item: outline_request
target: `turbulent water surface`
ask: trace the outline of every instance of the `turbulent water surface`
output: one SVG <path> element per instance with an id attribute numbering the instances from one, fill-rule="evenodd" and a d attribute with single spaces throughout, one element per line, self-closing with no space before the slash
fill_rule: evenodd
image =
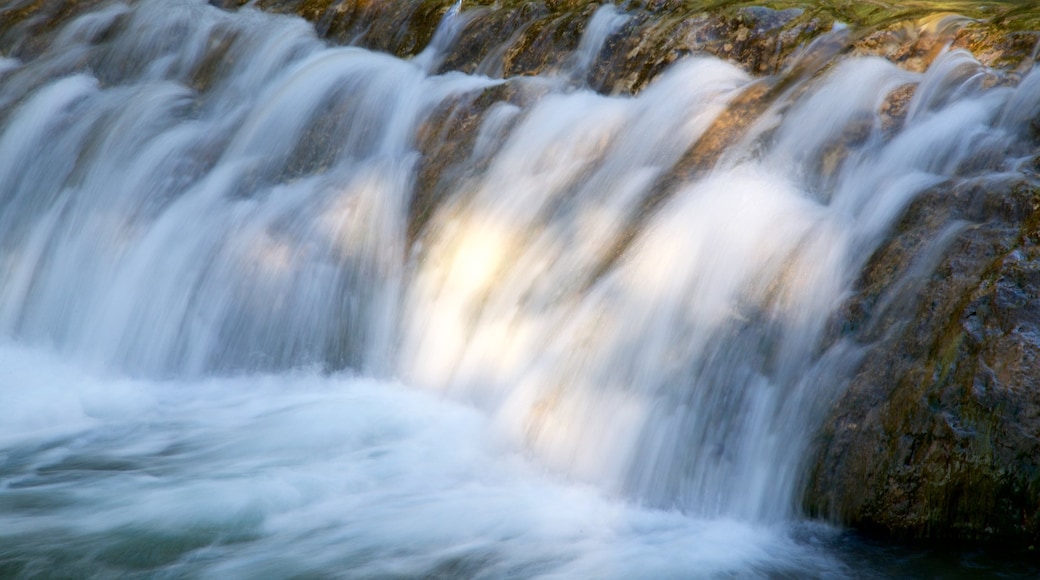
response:
<path id="1" fill-rule="evenodd" d="M 913 196 L 957 174 L 988 178 L 994 158 L 1008 159 L 998 170 L 1015 173 L 1020 126 L 1040 100 L 1035 80 L 1003 87 L 967 52 L 947 51 L 922 75 L 875 58 L 846 59 L 817 77 L 799 80 L 702 167 L 690 169 L 683 154 L 721 128 L 716 120 L 755 80 L 731 64 L 703 56 L 680 60 L 637 96 L 601 96 L 583 83 L 605 39 L 627 19 L 616 8 L 600 8 L 567 66 L 534 78 L 435 72 L 466 17 L 450 11 L 429 49 L 407 61 L 357 48 L 329 47 L 304 22 L 245 9 L 230 15 L 197 0 L 144 1 L 106 4 L 64 26 L 42 55 L 0 62 L 0 576 L 314 577 L 881 577 L 915 570 L 866 556 L 840 530 L 801 520 L 797 505 L 808 442 L 857 361 L 858 347 L 835 332 L 835 317 L 859 270 Z M 438 122 L 466 110 L 473 112 L 470 145 L 436 156 Z M 878 113 L 895 90 L 917 87 L 898 124 Z M 435 187 L 421 179 L 432 163 L 440 172 Z"/>

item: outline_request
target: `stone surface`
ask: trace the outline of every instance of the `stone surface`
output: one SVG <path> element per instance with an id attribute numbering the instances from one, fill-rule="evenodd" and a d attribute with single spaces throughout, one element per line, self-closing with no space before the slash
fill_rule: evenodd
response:
<path id="1" fill-rule="evenodd" d="M 1030 549 L 1040 533 L 1040 248 L 1034 226 L 1040 221 L 1040 196 L 1032 184 L 1016 181 L 944 186 L 927 193 L 909 208 L 897 232 L 866 268 L 846 320 L 867 351 L 861 366 L 819 437 L 818 452 L 804 496 L 809 513 L 889 536 L 907 539 L 997 540 L 1019 549 Z"/>

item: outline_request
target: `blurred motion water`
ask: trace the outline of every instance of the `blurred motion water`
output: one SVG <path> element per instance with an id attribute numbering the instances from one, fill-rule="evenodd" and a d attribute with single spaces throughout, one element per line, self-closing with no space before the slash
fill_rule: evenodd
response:
<path id="1" fill-rule="evenodd" d="M 823 74 L 798 79 L 746 128 L 719 126 L 720 114 L 758 82 L 731 64 L 707 57 L 682 59 L 636 96 L 603 96 L 581 84 L 604 40 L 626 17 L 610 6 L 599 9 L 565 71 L 514 79 L 434 71 L 465 13 L 449 12 L 430 48 L 412 60 L 322 43 L 306 22 L 245 9 L 228 14 L 198 0 L 144 0 L 105 5 L 69 23 L 37 59 L 0 63 L 0 575 L 208 577 L 835 577 L 874 577 L 841 554 L 841 531 L 800 520 L 797 505 L 807 445 L 860 354 L 857 345 L 832 333 L 836 312 L 860 269 L 910 200 L 978 159 L 1010 151 L 1019 136 L 1016 112 L 1040 102 L 1034 74 L 1016 88 L 985 83 L 986 71 L 966 52 L 948 51 L 921 75 L 875 58 L 845 59 Z M 433 162 L 455 166 L 417 228 L 421 167 L 432 158 L 421 137 L 447 112 L 490 96 L 493 104 L 477 112 L 472 146 Z M 645 209 L 687 152 L 712 132 L 737 132 L 709 168 L 678 175 L 681 185 Z M 879 111 L 897 88 L 917 85 L 904 123 L 893 132 Z"/>

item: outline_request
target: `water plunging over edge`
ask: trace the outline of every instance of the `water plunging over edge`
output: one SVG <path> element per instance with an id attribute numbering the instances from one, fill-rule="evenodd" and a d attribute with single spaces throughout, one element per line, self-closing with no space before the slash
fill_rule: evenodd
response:
<path id="1" fill-rule="evenodd" d="M 731 102 L 755 83 L 734 66 L 703 56 L 679 62 L 636 97 L 607 97 L 575 85 L 623 15 L 601 8 L 567 70 L 536 78 L 498 79 L 452 73 L 436 75 L 438 51 L 464 30 L 453 11 L 429 49 L 410 62 L 358 49 L 325 47 L 305 23 L 246 10 L 231 16 L 194 2 L 114 4 L 71 22 L 47 51 L 32 62 L 3 61 L 0 148 L 0 329 L 6 338 L 53 349 L 94 373 L 136 376 L 125 404 L 116 397 L 73 397 L 67 405 L 87 404 L 84 428 L 54 438 L 35 434 L 54 410 L 31 407 L 8 434 L 18 476 L 29 487 L 55 485 L 26 475 L 72 469 L 40 449 L 104 450 L 127 424 L 122 412 L 150 414 L 172 404 L 144 455 L 212 464 L 206 445 L 238 445 L 224 425 L 247 424 L 265 434 L 268 414 L 292 416 L 281 432 L 294 448 L 312 407 L 268 384 L 254 396 L 241 373 L 292 373 L 301 368 L 344 369 L 449 394 L 483 413 L 467 437 L 492 433 L 507 445 L 527 450 L 555 472 L 640 504 L 729 521 L 782 522 L 794 517 L 807 441 L 856 361 L 857 346 L 829 334 L 830 324 L 860 268 L 914 195 L 953 176 L 967 159 L 1007 149 L 1016 138 L 1015 110 L 1038 100 L 1031 79 L 1015 88 L 985 88 L 982 68 L 967 52 L 949 51 L 921 76 L 877 58 L 848 59 L 781 96 L 738 136 L 708 171 L 689 176 L 651 215 L 633 219 L 657 184 L 717 123 Z M 430 159 L 420 137 L 441 117 L 488 94 L 494 103 L 479 111 L 471 146 L 437 161 L 456 170 L 441 172 L 443 195 L 411 244 L 409 216 L 422 164 Z M 195 423 L 179 442 L 176 425 L 207 402 L 213 384 L 230 390 L 226 405 L 258 409 L 230 422 L 219 412 Z M 895 88 L 918 85 L 901 130 L 887 130 L 878 111 Z M 361 439 L 359 453 L 408 452 L 400 463 L 363 463 L 363 468 L 398 470 L 427 449 L 369 443 L 364 432 L 332 433 Z M 163 478 L 184 468 L 142 458 L 126 470 Z M 223 456 L 263 473 L 262 444 Z M 280 511 L 249 507 L 242 541 L 269 533 L 252 519 Z M 632 239 L 606 272 L 597 268 L 621 236 Z M 420 497 L 407 476 L 391 473 L 389 489 Z M 104 502 L 109 488 L 89 486 L 78 506 Z M 287 389 L 324 390 L 317 379 L 289 379 Z M 371 410 L 391 402 L 367 391 L 359 396 Z M 10 390 L 38 375 L 30 369 L 3 386 Z M 318 414 L 314 424 L 334 426 L 337 415 Z M 187 394 L 187 402 L 167 402 L 167 390 Z M 337 408 L 353 421 L 363 418 L 346 403 Z"/>

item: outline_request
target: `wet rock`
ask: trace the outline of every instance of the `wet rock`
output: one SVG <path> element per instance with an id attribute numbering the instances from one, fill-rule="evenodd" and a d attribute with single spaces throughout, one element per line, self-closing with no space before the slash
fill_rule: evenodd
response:
<path id="1" fill-rule="evenodd" d="M 1040 193 L 1027 182 L 1010 182 L 951 185 L 927 193 L 908 210 L 895 235 L 866 268 L 848 317 L 865 349 L 863 362 L 820 436 L 817 456 L 804 497 L 809 513 L 902 539 L 1000 540 L 1004 545 L 1028 550 L 1040 533 L 1040 247 L 1029 231 L 1040 219 Z"/>
<path id="2" fill-rule="evenodd" d="M 232 9 L 240 7 L 248 2 L 248 0 L 209 0 L 209 4 L 215 6 L 219 8 L 228 9 Z"/>
<path id="3" fill-rule="evenodd" d="M 614 93 L 636 93 L 675 60 L 690 54 L 712 54 L 741 65 L 754 74 L 772 74 L 782 69 L 788 56 L 819 34 L 828 31 L 831 20 L 799 8 L 778 10 L 758 5 L 734 5 L 711 11 L 683 2 L 650 2 L 625 7 L 632 20 L 607 41 L 587 84 L 600 91 Z M 562 67 L 578 44 L 586 24 L 602 3 L 588 0 L 559 0 L 552 2 L 518 1 L 478 1 L 464 3 L 466 27 L 446 56 L 441 71 L 452 70 L 502 77 L 537 75 Z M 269 11 L 295 13 L 315 23 L 318 33 L 338 43 L 361 45 L 407 58 L 418 54 L 431 40 L 441 19 L 455 2 L 440 0 L 390 2 L 311 0 L 260 0 L 256 6 Z M 220 6 L 233 7 L 236 1 L 224 2 Z"/>
<path id="4" fill-rule="evenodd" d="M 721 4 L 656 0 L 617 4 L 631 17 L 628 23 L 608 38 L 587 79 L 588 86 L 605 93 L 637 93 L 674 61 L 692 54 L 710 54 L 737 64 L 755 76 L 770 76 L 784 71 L 814 39 L 841 29 L 856 30 L 846 49 L 851 53 L 883 56 L 910 70 L 923 70 L 940 51 L 950 46 L 967 48 L 979 55 L 983 64 L 1012 69 L 1030 60 L 1038 39 L 1033 15 L 1006 9 L 960 15 L 930 11 L 924 8 L 836 2 L 808 2 L 793 8 L 789 2 L 775 8 L 768 2 L 733 1 Z M 499 77 L 535 75 L 561 68 L 577 46 L 589 18 L 603 3 L 591 0 L 557 0 L 543 3 L 526 0 L 471 0 L 461 5 L 467 24 L 445 57 L 440 71 L 456 70 Z M 396 2 L 313 0 L 259 0 L 255 5 L 266 10 L 299 15 L 313 22 L 319 34 L 337 43 L 360 45 L 406 58 L 414 56 L 429 44 L 442 18 L 455 3 L 451 0 L 404 0 Z M 214 0 L 227 9 L 242 3 L 237 0 Z"/>
<path id="5" fill-rule="evenodd" d="M 0 9 L 0 45 L 3 49 L 2 55 L 28 59 L 38 56 L 50 42 L 55 34 L 62 25 L 74 17 L 88 12 L 104 0 L 22 0 L 8 3 Z"/>
<path id="6" fill-rule="evenodd" d="M 461 96 L 442 105 L 420 127 L 417 143 L 418 150 L 422 152 L 419 162 L 416 187 L 410 206 L 408 239 L 410 244 L 416 242 L 436 208 L 448 198 L 458 194 L 458 184 L 484 171 L 492 156 L 503 143 L 505 133 L 501 130 L 492 136 L 478 130 L 491 112 L 505 109 L 506 126 L 516 121 L 516 115 L 509 115 L 509 108 L 517 111 L 542 95 L 544 87 L 513 79 L 481 91 Z M 480 151 L 474 150 L 481 135 L 485 140 Z"/>

